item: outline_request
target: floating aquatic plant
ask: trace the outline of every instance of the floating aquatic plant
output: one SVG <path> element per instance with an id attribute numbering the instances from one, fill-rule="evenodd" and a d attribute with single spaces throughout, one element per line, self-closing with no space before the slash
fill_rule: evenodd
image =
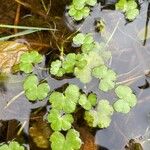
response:
<path id="1" fill-rule="evenodd" d="M 1 143 L 0 146 L 0 150 L 25 150 L 25 147 L 21 145 L 17 142 L 16 141 L 12 141 L 7 144 Z"/>
<path id="2" fill-rule="evenodd" d="M 20 60 L 20 64 L 19 65 L 20 71 L 22 71 L 26 73 L 31 73 L 33 70 L 33 65 L 37 64 L 42 62 L 43 58 L 42 55 L 41 55 L 36 51 L 32 51 L 30 52 L 26 52 L 21 55 Z"/>
<path id="3" fill-rule="evenodd" d="M 79 21 L 87 17 L 90 13 L 90 7 L 94 6 L 97 2 L 97 0 L 73 0 L 71 6 L 70 4 L 68 13 L 74 20 Z"/>
<path id="4" fill-rule="evenodd" d="M 38 79 L 36 75 L 29 75 L 25 80 L 23 86 L 25 93 L 26 97 L 31 101 L 42 100 L 47 97 L 48 93 L 50 92 L 50 88 L 48 84 L 46 83 L 39 83 Z"/>
<path id="5" fill-rule="evenodd" d="M 96 106 L 95 109 L 91 109 L 91 110 L 85 112 L 85 114 L 84 118 L 88 124 L 89 126 L 93 127 L 106 128 L 110 125 L 111 121 L 111 116 L 113 115 L 113 111 L 114 111 L 112 106 L 110 105 L 109 101 L 104 99 L 105 100 L 100 100 Z"/>
<path id="6" fill-rule="evenodd" d="M 104 65 L 100 65 L 102 66 L 95 67 L 92 72 L 92 75 L 97 78 L 100 79 L 99 88 L 101 90 L 105 92 L 107 92 L 109 90 L 113 89 L 115 86 L 115 81 L 117 77 L 115 72 L 111 69 L 108 68 Z"/>
<path id="7" fill-rule="evenodd" d="M 136 0 L 120 0 L 116 3 L 115 8 L 116 6 L 116 10 L 118 10 L 122 11 L 125 15 L 126 19 L 128 19 L 130 21 L 134 20 L 139 14 L 139 11 L 137 7 L 138 7 Z"/>
<path id="8" fill-rule="evenodd" d="M 134 95 L 130 87 L 123 85 L 119 85 L 115 90 L 115 92 L 119 98 L 114 104 L 114 106 L 113 104 L 115 110 L 118 112 L 124 113 L 128 113 L 130 110 L 132 108 L 136 105 L 137 101 L 137 99 L 135 95 L 135 93 Z"/>
<path id="9" fill-rule="evenodd" d="M 77 103 L 78 103 L 79 98 L 80 94 L 78 86 L 74 85 L 75 84 L 70 84 L 66 89 L 64 92 L 65 93 L 56 92 L 55 90 L 50 96 L 49 101 L 51 104 L 53 109 L 54 108 L 58 110 L 62 110 L 67 113 L 71 113 L 75 111 Z"/>
<path id="10" fill-rule="evenodd" d="M 57 131 L 52 134 L 50 138 L 50 139 L 52 150 L 79 150 L 82 144 L 82 141 L 81 141 L 79 132 L 75 131 L 77 130 L 71 129 L 67 132 L 66 136 L 65 136 L 61 133 Z"/>

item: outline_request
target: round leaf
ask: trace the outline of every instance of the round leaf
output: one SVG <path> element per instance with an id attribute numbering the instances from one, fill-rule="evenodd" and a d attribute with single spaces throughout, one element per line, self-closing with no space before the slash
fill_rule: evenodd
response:
<path id="1" fill-rule="evenodd" d="M 129 112 L 130 111 L 130 107 L 128 103 L 125 101 L 121 99 L 117 101 L 116 101 L 113 106 L 115 110 L 115 111 L 123 113 L 125 113 L 125 114 Z"/>
<path id="2" fill-rule="evenodd" d="M 48 84 L 47 83 L 43 83 L 39 85 L 38 84 L 37 92 L 37 96 L 39 100 L 42 100 L 47 97 L 48 93 L 50 92 L 50 88 Z"/>

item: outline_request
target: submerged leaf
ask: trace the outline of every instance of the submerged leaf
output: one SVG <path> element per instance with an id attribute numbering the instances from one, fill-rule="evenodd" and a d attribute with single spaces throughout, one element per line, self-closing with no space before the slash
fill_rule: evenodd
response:
<path id="1" fill-rule="evenodd" d="M 108 103 L 110 102 L 106 100 L 100 100 L 97 105 L 95 110 L 90 110 L 85 112 L 84 118 L 87 122 L 89 126 L 94 127 L 105 128 L 109 126 L 111 122 L 111 117 L 113 113 L 113 111 L 114 111 L 112 106 Z"/>
<path id="2" fill-rule="evenodd" d="M 104 62 L 101 56 L 95 52 L 91 51 L 91 52 L 88 53 L 90 54 L 86 54 L 85 53 L 84 58 L 87 62 L 87 64 L 83 69 L 75 68 L 74 73 L 76 77 L 80 79 L 81 82 L 85 83 L 89 83 L 91 81 L 92 77 L 91 74 L 92 76 L 92 70 L 93 68 L 98 66 L 104 64 Z M 94 62 L 93 60 L 94 57 Z"/>

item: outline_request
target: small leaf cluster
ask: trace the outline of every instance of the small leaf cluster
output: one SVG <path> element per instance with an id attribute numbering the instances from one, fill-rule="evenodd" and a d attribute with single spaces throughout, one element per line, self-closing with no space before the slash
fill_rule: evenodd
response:
<path id="1" fill-rule="evenodd" d="M 42 62 L 43 58 L 42 55 L 41 55 L 36 51 L 32 51 L 30 52 L 26 52 L 21 55 L 20 60 L 19 67 L 21 72 L 22 71 L 26 73 L 31 73 L 33 70 L 33 65 L 37 64 Z"/>
<path id="2" fill-rule="evenodd" d="M 52 108 L 59 110 L 61 110 L 65 112 L 66 113 L 73 113 L 75 111 L 77 103 L 78 103 L 78 101 L 80 94 L 79 87 L 73 84 L 70 84 L 63 93 L 55 91 L 51 93 L 53 94 L 50 95 L 49 101 L 51 104 Z"/>
<path id="3" fill-rule="evenodd" d="M 75 67 L 74 74 L 77 78 L 79 78 L 82 83 L 89 83 L 91 81 L 92 77 L 92 69 L 97 66 L 102 65 L 111 57 L 111 55 L 110 51 L 106 50 L 105 44 L 103 43 L 99 43 L 94 41 L 93 37 L 89 34 L 78 33 L 73 39 L 73 42 L 76 46 L 81 47 L 82 54 L 84 55 L 84 59 L 87 61 L 87 65 L 85 65 L 85 67 L 81 69 Z M 93 60 L 94 57 L 94 62 Z"/>
<path id="4" fill-rule="evenodd" d="M 72 73 L 83 83 L 89 83 L 92 79 L 92 69 L 97 66 L 102 65 L 111 57 L 111 55 L 110 51 L 106 50 L 105 44 L 103 43 L 99 43 L 94 41 L 93 37 L 89 34 L 78 33 L 73 39 L 73 43 L 78 47 L 82 47 L 81 48 L 82 53 L 78 54 L 73 53 L 69 53 L 63 60 L 57 60 L 52 62 L 51 65 L 50 72 L 51 74 L 56 76 L 61 77 L 66 73 Z M 94 62 L 93 60 L 94 57 Z"/>
<path id="5" fill-rule="evenodd" d="M 28 99 L 28 100 L 32 101 L 41 100 L 45 99 L 48 95 L 49 91 L 50 93 L 50 88 L 48 84 L 46 83 L 40 83 L 40 85 L 38 79 L 36 75 L 29 75 L 24 81 L 23 86 L 25 93 L 25 94 Z"/>
<path id="6" fill-rule="evenodd" d="M 14 141 L 12 141 L 8 144 L 5 144 L 1 143 L 0 146 L 0 150 L 25 150 L 24 146 L 21 146 L 18 142 Z"/>
<path id="7" fill-rule="evenodd" d="M 96 105 L 95 109 L 91 109 L 91 110 L 85 112 L 84 118 L 89 126 L 92 127 L 106 128 L 110 125 L 111 121 L 111 116 L 113 115 L 113 111 L 114 111 L 112 106 L 110 105 L 108 100 L 103 99 L 103 100 L 98 101 L 97 105 Z"/>
<path id="8" fill-rule="evenodd" d="M 65 60 L 57 60 L 52 62 L 51 65 L 50 72 L 51 74 L 56 76 L 61 77 L 66 73 L 73 73 L 75 68 L 79 68 L 80 69 L 84 68 L 84 67 L 87 63 L 87 62 L 84 58 L 82 54 L 69 53 L 64 59 Z"/>
<path id="9" fill-rule="evenodd" d="M 97 102 L 97 98 L 95 94 L 91 93 L 87 96 L 86 94 L 81 94 L 79 100 L 79 104 L 86 110 L 91 110 L 93 106 L 95 106 Z"/>
<path id="10" fill-rule="evenodd" d="M 138 7 L 137 2 L 134 0 L 120 0 L 115 4 L 116 10 L 120 10 L 124 13 L 125 13 L 126 20 L 127 18 L 129 21 L 133 21 L 139 14 L 139 11 L 137 7 Z"/>
<path id="11" fill-rule="evenodd" d="M 123 113 L 128 113 L 130 110 L 132 108 L 136 105 L 137 101 L 137 99 L 135 95 L 134 93 L 133 95 L 132 89 L 127 86 L 123 85 L 119 85 L 115 90 L 116 95 L 120 98 L 115 102 L 113 106 L 115 110 L 115 111 Z"/>
<path id="12" fill-rule="evenodd" d="M 73 0 L 71 6 L 70 4 L 68 13 L 74 20 L 79 21 L 87 17 L 88 15 L 89 17 L 90 11 L 90 6 L 94 6 L 97 2 L 97 0 Z"/>
<path id="13" fill-rule="evenodd" d="M 74 121 L 74 119 L 71 113 L 75 112 L 79 99 L 81 93 L 79 87 L 73 84 L 69 84 L 63 93 L 55 91 L 51 93 L 49 100 L 50 104 L 51 104 L 51 108 L 48 114 L 47 119 L 51 126 L 52 130 L 54 130 L 54 133 L 50 136 L 51 146 L 52 150 L 58 150 L 56 149 L 63 150 L 76 150 L 80 149 L 82 142 L 79 136 L 79 132 L 73 129 L 70 128 L 72 128 L 72 124 Z M 59 131 L 66 131 L 66 137 Z"/>
<path id="14" fill-rule="evenodd" d="M 81 46 L 81 51 L 84 53 L 88 53 L 92 50 L 93 50 L 95 46 L 95 42 L 92 36 L 90 35 L 92 34 L 88 34 L 78 33 L 75 37 L 74 35 L 73 42 L 74 44 L 79 47 Z"/>
<path id="15" fill-rule="evenodd" d="M 51 93 L 49 100 L 49 101 L 51 105 L 51 111 L 50 109 L 47 119 L 48 117 L 48 122 L 51 123 L 51 128 L 55 131 L 59 131 L 63 130 L 65 131 L 71 128 L 71 124 L 72 124 L 74 120 L 72 115 L 70 114 L 73 113 L 75 111 L 79 98 L 80 94 L 79 87 L 73 84 L 69 84 L 66 89 L 63 93 L 55 91 Z"/>
<path id="16" fill-rule="evenodd" d="M 116 73 L 112 70 L 108 68 L 104 65 L 100 65 L 102 66 L 95 67 L 92 72 L 92 75 L 97 78 L 100 79 L 99 88 L 101 90 L 105 92 L 107 92 L 109 90 L 113 89 L 115 86 L 115 82 L 117 77 Z"/>
<path id="17" fill-rule="evenodd" d="M 56 131 L 52 134 L 50 138 L 51 146 L 52 150 L 79 150 L 81 146 L 82 142 L 80 138 L 79 132 L 75 131 L 77 130 L 71 129 L 67 131 L 66 137 L 61 133 L 57 131 Z"/>

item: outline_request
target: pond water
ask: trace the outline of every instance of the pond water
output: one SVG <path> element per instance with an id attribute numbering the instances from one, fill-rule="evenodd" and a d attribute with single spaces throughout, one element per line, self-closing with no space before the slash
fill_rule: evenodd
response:
<path id="1" fill-rule="evenodd" d="M 86 18 L 85 20 L 78 24 L 72 21 L 72 20 L 67 14 L 65 9 L 66 1 L 58 1 L 51 0 L 50 2 L 51 8 L 48 15 L 42 16 L 44 13 L 38 0 L 25 1 L 16 0 L 15 4 L 14 2 L 9 3 L 17 8 L 18 1 L 21 6 L 20 20 L 19 25 L 39 26 L 42 27 L 49 26 L 58 28 L 58 33 L 51 33 L 42 32 L 20 37 L 12 40 L 20 39 L 24 40 L 33 47 L 37 48 L 41 53 L 45 54 L 45 59 L 42 64 L 36 67 L 34 73 L 36 73 L 40 79 L 46 78 L 52 89 L 56 89 L 61 87 L 67 83 L 75 83 L 86 93 L 92 92 L 96 93 L 99 98 L 108 98 L 112 104 L 115 99 L 111 93 L 103 94 L 98 89 L 98 82 L 95 78 L 89 84 L 83 85 L 78 79 L 69 77 L 59 80 L 49 76 L 49 71 L 46 69 L 47 61 L 51 61 L 59 55 L 59 51 L 57 46 L 60 46 L 68 36 L 78 29 L 82 32 L 85 33 L 91 32 L 96 41 L 102 41 L 107 43 L 107 47 L 112 53 L 112 57 L 108 64 L 108 66 L 116 71 L 118 75 L 117 84 L 123 83 L 130 86 L 132 88 L 138 99 L 138 104 L 127 115 L 116 113 L 113 115 L 111 125 L 105 129 L 97 130 L 95 137 L 95 143 L 100 146 L 104 147 L 109 150 L 124 150 L 125 145 L 129 142 L 130 139 L 134 139 L 141 144 L 144 150 L 149 150 L 150 148 L 150 88 L 143 89 L 138 87 L 140 87 L 145 84 L 145 80 L 150 81 L 150 77 L 146 76 L 150 69 L 150 38 L 147 38 L 145 45 L 143 47 L 143 38 L 147 15 L 148 1 L 143 1 L 141 5 L 140 15 L 132 22 L 127 23 L 124 18 L 123 14 L 117 11 L 105 9 L 101 10 L 101 5 L 97 4 L 92 10 L 91 15 Z M 47 101 L 32 103 L 29 102 L 24 95 L 22 85 L 23 80 L 25 76 L 24 74 L 17 74 L 13 75 L 11 73 L 6 81 L 0 81 L 0 90 L 1 88 L 0 97 L 0 120 L 6 121 L 14 119 L 20 121 L 24 128 L 24 133 L 29 134 L 29 126 L 30 114 L 33 109 L 47 106 Z M 13 24 L 13 19 L 15 16 L 15 12 L 13 9 L 9 12 L 3 14 L 3 10 L 5 5 L 9 8 L 9 4 L 4 1 L 0 7 L 0 18 L 3 18 L 0 23 L 5 24 Z M 105 23 L 105 30 L 101 34 L 95 31 L 95 26 L 94 24 L 95 20 L 101 18 Z M 2 29 L 1 34 L 6 35 L 14 31 L 11 30 Z M 65 44 L 66 53 L 68 53 L 71 46 L 68 40 Z M 8 13 L 12 14 L 10 18 L 8 18 Z M 150 29 L 150 23 L 147 28 Z M 48 1 L 44 1 L 49 4 Z"/>

